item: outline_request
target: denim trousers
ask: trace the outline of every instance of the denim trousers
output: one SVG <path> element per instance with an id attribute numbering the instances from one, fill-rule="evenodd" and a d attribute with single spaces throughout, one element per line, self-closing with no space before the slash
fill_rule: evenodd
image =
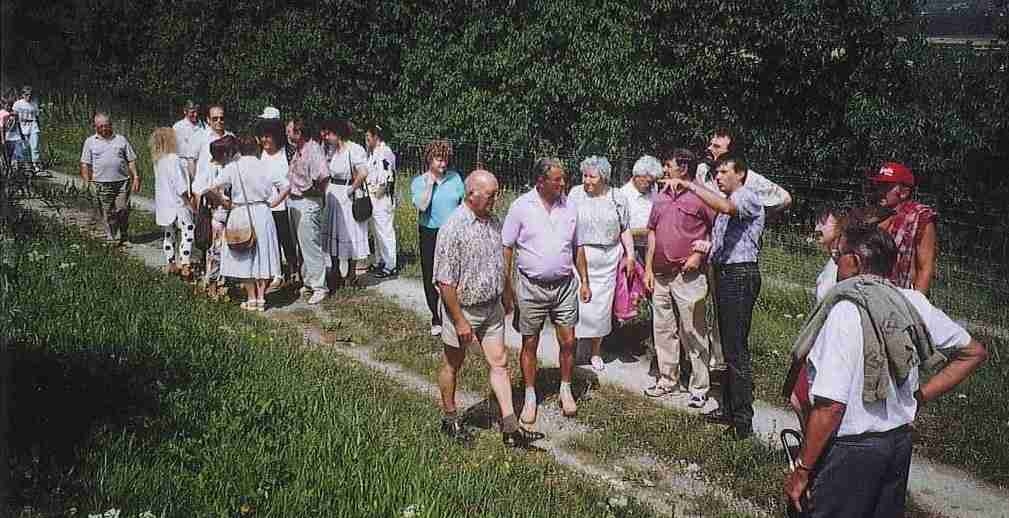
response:
<path id="1" fill-rule="evenodd" d="M 753 385 L 752 364 L 748 341 L 751 326 L 753 309 L 761 287 L 761 277 L 757 262 L 715 265 L 715 274 L 718 286 L 716 295 L 718 323 L 720 331 L 722 350 L 726 365 L 726 375 L 722 390 L 722 408 L 724 413 L 731 418 L 737 431 L 752 432 L 753 404 Z"/>
<path id="2" fill-rule="evenodd" d="M 802 515 L 815 518 L 838 517 L 865 517 L 884 518 L 904 516 L 908 478 L 912 451 L 911 431 L 907 426 L 893 431 L 877 434 L 867 434 L 834 438 L 820 458 L 816 466 L 815 478 L 811 483 L 811 511 Z"/>

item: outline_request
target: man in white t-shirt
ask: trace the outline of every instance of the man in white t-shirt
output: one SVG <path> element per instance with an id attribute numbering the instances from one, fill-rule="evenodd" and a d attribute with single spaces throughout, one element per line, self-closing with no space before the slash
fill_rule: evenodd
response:
<path id="1" fill-rule="evenodd" d="M 226 130 L 225 115 L 225 108 L 221 105 L 211 105 L 208 110 L 208 127 L 203 131 L 194 133 L 190 139 L 189 164 L 190 175 L 193 179 L 193 190 L 195 194 L 202 194 L 212 181 L 210 167 L 211 158 L 210 151 L 210 144 L 220 138 L 233 133 Z"/>
<path id="2" fill-rule="evenodd" d="M 648 230 L 647 226 L 656 192 L 656 180 L 663 176 L 663 170 L 662 165 L 658 159 L 649 155 L 644 155 L 635 162 L 632 168 L 632 178 L 619 190 L 624 194 L 628 201 L 630 217 L 630 228 L 634 241 L 636 255 L 642 262 L 645 255 L 647 244 Z"/>
<path id="3" fill-rule="evenodd" d="M 369 224 L 375 243 L 376 252 L 372 269 L 372 275 L 377 278 L 386 278 L 397 274 L 397 244 L 394 224 L 395 204 L 394 186 L 396 170 L 396 156 L 385 142 L 383 128 L 378 125 L 370 125 L 366 131 L 365 138 L 369 154 L 367 164 L 369 173 L 367 179 L 369 195 L 371 196 L 373 208 L 372 217 Z"/>
<path id="4" fill-rule="evenodd" d="M 197 150 L 193 150 L 194 136 L 198 138 L 198 134 L 205 132 L 205 126 L 199 118 L 199 112 L 200 106 L 192 100 L 188 100 L 182 107 L 182 118 L 173 124 L 172 128 L 176 138 L 177 150 L 177 154 L 184 165 L 188 165 L 190 160 L 195 160 Z M 191 174 L 190 181 L 192 180 Z"/>
<path id="5" fill-rule="evenodd" d="M 21 93 L 21 97 L 12 105 L 12 111 L 17 114 L 17 122 L 22 139 L 22 144 L 28 147 L 25 160 L 30 159 L 35 173 L 41 173 L 40 150 L 40 142 L 39 105 L 32 100 L 32 87 L 24 86 Z"/>
<path id="6" fill-rule="evenodd" d="M 839 301 L 831 309 L 806 358 L 812 407 L 805 422 L 805 438 L 793 470 L 785 480 L 785 492 L 793 506 L 815 517 L 875 516 L 882 517 L 903 516 L 912 446 L 910 429 L 919 405 L 937 398 L 963 381 L 987 359 L 986 349 L 943 312 L 930 304 L 923 294 L 910 289 L 898 289 L 921 317 L 937 349 L 949 359 L 948 363 L 925 383 L 919 386 L 919 368 L 913 365 L 903 383 L 898 385 L 891 374 L 885 399 L 867 401 L 863 394 L 865 371 L 862 324 L 859 308 L 848 300 Z M 844 231 L 836 256 L 839 282 L 862 274 L 887 278 L 896 257 L 896 246 L 889 235 L 875 227 L 850 227 Z"/>

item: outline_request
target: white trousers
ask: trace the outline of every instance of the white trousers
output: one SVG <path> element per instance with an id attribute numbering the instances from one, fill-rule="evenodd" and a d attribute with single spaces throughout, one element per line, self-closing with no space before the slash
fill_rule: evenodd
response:
<path id="1" fill-rule="evenodd" d="M 394 221 L 395 210 L 390 196 L 385 195 L 379 198 L 372 197 L 373 212 L 369 225 L 374 241 L 376 252 L 374 260 L 376 264 L 382 264 L 386 270 L 394 270 L 397 266 L 397 245 Z"/>

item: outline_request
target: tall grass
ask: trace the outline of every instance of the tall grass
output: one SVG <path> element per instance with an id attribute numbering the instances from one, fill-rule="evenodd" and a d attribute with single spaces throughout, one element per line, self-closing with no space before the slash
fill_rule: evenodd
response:
<path id="1" fill-rule="evenodd" d="M 438 411 L 430 401 L 398 387 L 391 379 L 323 351 L 302 349 L 299 336 L 270 321 L 194 298 L 183 283 L 150 273 L 140 264 L 92 242 L 52 228 L 25 241 L 4 243 L 1 260 L 16 272 L 12 303 L 19 311 L 2 325 L 14 342 L 12 437 L 14 504 L 24 516 L 84 515 L 114 508 L 131 517 L 149 511 L 158 516 L 401 516 L 411 508 L 417 516 L 555 516 L 561 512 L 587 516 L 647 515 L 633 503 L 625 509 L 607 509 L 601 489 L 561 468 L 544 456 L 506 451 L 492 434 L 483 436 L 474 449 L 461 449 L 438 432 Z"/>

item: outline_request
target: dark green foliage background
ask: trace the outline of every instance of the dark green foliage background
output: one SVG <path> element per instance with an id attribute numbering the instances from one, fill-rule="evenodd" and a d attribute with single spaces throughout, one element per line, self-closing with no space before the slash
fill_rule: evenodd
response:
<path id="1" fill-rule="evenodd" d="M 163 110 L 187 98 L 222 101 L 238 113 L 253 114 L 269 102 L 285 112 L 317 116 L 348 116 L 359 122 L 381 121 L 396 131 L 419 136 L 442 135 L 546 152 L 632 154 L 667 144 L 701 146 L 704 134 L 718 124 L 741 128 L 756 168 L 779 178 L 854 178 L 885 158 L 910 162 L 938 203 L 978 203 L 986 213 L 1003 213 L 1009 184 L 1002 178 L 1009 153 L 1008 52 L 1005 48 L 980 54 L 970 48 L 930 47 L 910 14 L 914 3 L 907 0 L 618 1 L 614 0 L 359 2 L 181 0 L 123 1 L 15 0 L 4 3 L 4 63 L 9 75 L 62 91 L 90 91 Z"/>

